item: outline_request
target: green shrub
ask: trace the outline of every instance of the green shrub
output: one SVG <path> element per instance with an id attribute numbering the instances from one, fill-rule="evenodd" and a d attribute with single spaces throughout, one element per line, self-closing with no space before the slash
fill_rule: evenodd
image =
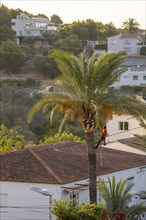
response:
<path id="1" fill-rule="evenodd" d="M 20 134 L 16 131 L 13 129 L 9 129 L 5 126 L 3 124 L 1 125 L 0 126 L 0 152 L 8 152 L 12 151 L 12 147 L 13 145 L 17 146 L 18 149 L 23 149 L 24 147 L 25 139 L 24 141 L 24 136 Z"/>
<path id="2" fill-rule="evenodd" d="M 81 140 L 81 138 L 77 136 L 75 136 L 71 133 L 67 133 L 65 132 L 60 135 L 58 133 L 53 136 L 52 134 L 50 137 L 45 137 L 45 138 L 44 142 L 43 140 L 40 140 L 40 144 L 48 144 L 60 142 L 71 141 L 83 142 L 82 143 L 86 141 Z"/>
<path id="3" fill-rule="evenodd" d="M 102 203 L 98 204 L 100 205 L 92 204 L 83 204 L 83 202 L 80 206 L 76 206 L 77 203 L 78 205 L 78 201 L 75 201 L 74 203 L 75 205 L 73 206 L 69 200 L 62 200 L 60 201 L 54 200 L 53 207 L 53 214 L 55 214 L 57 218 L 57 220 L 101 220 L 104 212 L 105 212 L 104 208 Z"/>
<path id="4" fill-rule="evenodd" d="M 40 85 L 40 81 L 35 79 L 29 78 L 25 79 L 1 79 L 0 82 L 0 88 L 2 85 L 6 85 L 14 87 L 14 86 L 23 87 L 39 87 Z"/>

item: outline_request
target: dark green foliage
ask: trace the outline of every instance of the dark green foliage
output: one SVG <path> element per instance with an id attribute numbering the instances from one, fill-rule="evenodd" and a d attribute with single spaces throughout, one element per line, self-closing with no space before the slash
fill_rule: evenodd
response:
<path id="1" fill-rule="evenodd" d="M 103 50 L 107 51 L 107 44 L 98 44 L 100 45 L 95 45 L 95 50 Z"/>
<path id="2" fill-rule="evenodd" d="M 56 26 L 62 24 L 63 24 L 63 22 L 61 18 L 57 15 L 53 14 L 51 17 L 51 23 L 52 23 Z"/>
<path id="3" fill-rule="evenodd" d="M 0 26 L 0 43 L 3 41 L 5 41 L 9 39 L 12 40 L 14 40 L 15 36 L 15 31 L 12 30 L 9 26 L 3 25 L 4 26 Z"/>
<path id="4" fill-rule="evenodd" d="M 62 48 L 67 50 L 70 51 L 75 52 L 73 53 L 79 52 L 82 48 L 82 44 L 81 40 L 79 40 L 78 36 L 74 34 L 72 34 L 64 38 L 61 44 L 61 46 Z"/>
<path id="5" fill-rule="evenodd" d="M 33 87 L 31 88 L 35 87 L 39 87 L 40 85 L 40 81 L 35 79 L 29 78 L 25 79 L 24 80 L 22 79 L 0 79 L 0 87 L 3 86 L 9 86 L 16 87 L 14 86 L 26 88 L 29 87 Z"/>
<path id="6" fill-rule="evenodd" d="M 47 117 L 40 113 L 36 115 L 36 117 L 31 125 L 27 123 L 27 115 L 28 109 L 39 99 L 36 97 L 31 97 L 30 95 L 31 91 L 34 87 L 34 86 L 27 88 L 23 87 L 21 83 L 20 87 L 13 84 L 3 84 L 0 89 L 0 103 L 1 109 L 0 120 L 0 124 L 4 124 L 9 129 L 14 129 L 19 133 L 23 135 L 26 141 L 32 141 L 36 144 L 38 140 L 43 138 L 43 135 L 47 135 L 49 129 L 48 121 Z"/>
<path id="7" fill-rule="evenodd" d="M 42 32 L 43 40 L 44 40 L 48 42 L 49 42 L 50 45 L 56 45 L 57 44 L 60 37 L 59 32 L 53 32 L 55 33 L 48 32 L 44 32 L 43 34 Z"/>
<path id="8" fill-rule="evenodd" d="M 27 37 L 24 37 L 23 42 L 25 44 L 34 44 L 35 40 L 35 37 L 31 36 Z"/>
<path id="9" fill-rule="evenodd" d="M 36 71 L 41 73 L 41 74 L 46 76 L 51 79 L 55 78 L 59 73 L 59 70 L 54 60 L 53 59 L 48 57 L 49 56 L 44 56 L 40 54 L 37 54 L 35 57 L 34 64 L 34 68 Z"/>
<path id="10" fill-rule="evenodd" d="M 0 4 L 0 26 L 7 25 L 9 27 L 11 27 L 11 16 L 10 11 L 7 7 L 2 4 L 1 6 Z"/>
<path id="11" fill-rule="evenodd" d="M 10 73 L 17 73 L 24 64 L 25 62 L 25 58 L 24 53 L 21 47 L 17 45 L 13 42 L 10 40 L 6 40 L 8 41 L 4 41 L 1 46 L 0 61 L 0 68 L 5 70 L 9 72 Z"/>
<path id="12" fill-rule="evenodd" d="M 141 47 L 140 52 L 140 54 L 146 56 L 146 46 L 142 46 L 144 47 Z"/>

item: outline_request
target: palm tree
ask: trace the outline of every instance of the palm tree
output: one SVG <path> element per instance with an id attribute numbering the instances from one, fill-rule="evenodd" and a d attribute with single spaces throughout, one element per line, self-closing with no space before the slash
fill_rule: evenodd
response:
<path id="1" fill-rule="evenodd" d="M 140 25 L 139 24 L 135 19 L 131 18 L 129 18 L 129 19 L 125 21 L 122 23 L 122 26 L 128 33 L 133 34 L 131 33 L 136 33 L 139 28 Z"/>
<path id="2" fill-rule="evenodd" d="M 108 88 L 116 81 L 119 76 L 125 69 L 119 67 L 119 66 L 125 58 L 126 56 L 124 52 L 113 53 L 107 54 L 103 54 L 97 58 L 94 54 L 88 61 L 83 53 L 79 59 L 74 54 L 60 51 L 61 50 L 57 50 L 52 52 L 51 57 L 53 57 L 58 65 L 58 67 L 61 73 L 60 77 L 53 80 L 47 82 L 43 84 L 43 87 L 48 86 L 53 86 L 59 90 L 52 92 L 44 94 L 40 100 L 31 108 L 28 114 L 28 120 L 31 121 L 36 113 L 40 110 L 47 113 L 50 106 L 52 109 L 50 116 L 51 122 L 55 114 L 59 112 L 63 113 L 64 117 L 60 127 L 60 129 L 62 128 L 64 121 L 68 119 L 69 117 L 73 120 L 80 119 L 82 125 L 84 129 L 86 138 L 87 146 L 88 163 L 89 175 L 89 180 L 90 203 L 96 203 L 97 199 L 96 184 L 96 155 L 94 147 L 94 131 L 97 124 L 104 120 L 105 121 L 110 117 L 113 110 L 119 113 L 126 109 L 131 112 L 135 114 L 135 107 L 140 105 L 136 105 L 136 101 L 133 97 L 120 94 L 111 89 L 108 92 Z M 131 103 L 132 107 L 128 104 Z"/>
<path id="3" fill-rule="evenodd" d="M 117 219 L 124 220 L 135 220 L 138 218 L 135 216 L 140 216 L 140 214 L 144 213 L 145 210 L 146 212 L 146 207 L 140 204 L 136 205 L 129 206 L 128 203 L 130 202 L 133 195 L 131 192 L 130 192 L 134 185 L 134 183 L 130 182 L 128 184 L 127 179 L 125 179 L 121 178 L 119 182 L 116 183 L 115 177 L 113 176 L 111 180 L 108 176 L 108 178 L 107 185 L 105 182 L 102 178 L 99 178 L 98 184 L 98 188 L 102 195 L 105 201 L 105 203 L 110 220 L 119 220 Z"/>
<path id="4" fill-rule="evenodd" d="M 142 126 L 145 130 L 145 135 L 141 135 L 135 134 L 134 136 L 139 140 L 132 143 L 135 144 L 141 147 L 146 148 L 146 123 L 142 117 L 140 117 L 140 122 L 141 128 Z"/>

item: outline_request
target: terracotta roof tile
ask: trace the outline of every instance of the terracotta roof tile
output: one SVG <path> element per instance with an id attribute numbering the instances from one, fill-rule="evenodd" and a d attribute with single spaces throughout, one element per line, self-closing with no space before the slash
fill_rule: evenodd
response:
<path id="1" fill-rule="evenodd" d="M 86 149 L 86 145 L 75 142 L 65 142 L 51 145 L 41 146 L 31 148 L 15 152 L 2 154 L 0 156 L 0 165 L 1 170 L 0 177 L 1 181 L 23 182 L 38 183 L 63 184 L 80 180 L 88 178 L 88 166 Z M 100 166 L 100 159 L 99 148 L 97 151 L 97 176 L 102 175 L 135 167 L 145 165 L 146 161 L 145 156 L 133 154 L 127 152 L 110 149 L 104 147 L 102 148 L 103 160 L 103 164 L 104 165 Z"/>
<path id="2" fill-rule="evenodd" d="M 128 34 L 122 34 L 121 38 L 137 38 L 138 36 L 138 34 L 130 34 L 126 33 Z"/>

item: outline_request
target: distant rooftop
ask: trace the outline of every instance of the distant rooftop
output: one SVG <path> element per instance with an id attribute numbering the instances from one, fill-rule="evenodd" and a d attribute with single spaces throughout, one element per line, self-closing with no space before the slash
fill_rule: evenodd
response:
<path id="1" fill-rule="evenodd" d="M 121 38 L 136 38 L 140 35 L 136 34 L 130 34 L 126 33 L 128 34 L 123 34 L 122 33 Z"/>

